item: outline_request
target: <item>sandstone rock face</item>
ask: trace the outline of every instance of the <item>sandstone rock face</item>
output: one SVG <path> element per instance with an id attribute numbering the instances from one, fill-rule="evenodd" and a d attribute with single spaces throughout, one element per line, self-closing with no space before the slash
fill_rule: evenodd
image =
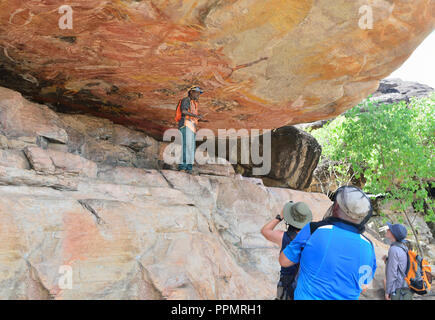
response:
<path id="1" fill-rule="evenodd" d="M 23 127 L 13 132 L 0 122 L 0 299 L 274 299 L 279 273 L 279 248 L 265 240 L 260 233 L 261 227 L 278 213 L 287 201 L 305 201 L 313 211 L 315 220 L 320 220 L 332 202 L 324 195 L 274 187 L 266 187 L 261 179 L 237 175 L 229 164 L 197 166 L 195 175 L 176 171 L 128 166 L 139 161 L 160 159 L 159 152 L 163 146 L 144 134 L 94 117 L 58 114 L 43 108 L 50 116 L 41 115 L 41 119 L 33 117 L 33 122 L 41 124 L 38 130 Z M 384 271 L 380 262 L 373 286 L 360 298 L 367 299 L 382 299 Z M 108 151 L 95 161 L 90 160 L 83 146 L 90 143 L 97 147 L 102 144 Z M 389 249 L 381 240 L 369 235 L 374 242 L 378 261 Z M 129 151 L 136 162 L 121 162 L 118 154 L 120 150 Z M 24 109 L 13 115 L 18 123 L 30 113 Z M 61 133 L 63 141 L 45 137 L 51 132 Z M 39 105 L 29 105 L 32 110 L 42 110 Z M 141 159 L 140 152 L 154 157 Z M 55 119 L 50 124 L 42 119 Z M 19 105 L 21 98 L 10 106 Z M 156 154 L 146 150 L 157 150 Z"/>
<path id="2" fill-rule="evenodd" d="M 60 188 L 50 183 L 38 184 L 30 179 L 0 186 L 0 298 L 5 299 L 273 299 L 279 274 L 278 258 L 279 248 L 262 238 L 259 229 L 280 210 L 287 200 L 305 201 L 313 211 L 315 220 L 319 220 L 331 203 L 326 196 L 281 188 L 264 187 L 259 179 L 252 178 L 205 175 L 190 175 L 169 170 L 137 172 L 138 168 L 114 168 L 116 178 L 111 181 L 74 176 L 75 189 Z M 373 286 L 362 295 L 362 299 L 382 299 L 384 268 L 380 263 Z M 387 252 L 388 246 L 370 237 L 374 242 L 378 260 Z M 65 272 L 71 272 L 70 287 L 65 287 Z M 46 173 L 40 178 L 48 182 L 53 176 Z M 132 183 L 131 177 L 135 175 L 144 178 Z M 0 168 L 1 177 L 11 174 Z"/>
<path id="3" fill-rule="evenodd" d="M 53 150 L 45 150 L 38 147 L 26 147 L 24 151 L 32 167 L 37 171 L 41 171 L 50 173 L 59 172 L 74 173 L 92 178 L 95 178 L 97 174 L 97 165 L 93 162 L 74 154 L 67 153 Z"/>
<path id="4" fill-rule="evenodd" d="M 141 132 L 117 125 L 109 120 L 82 115 L 58 114 L 68 135 L 69 139 L 67 145 L 66 151 L 78 154 L 96 163 L 112 166 L 128 166 L 142 168 L 157 168 L 161 166 L 158 159 L 159 142 L 152 138 Z M 54 144 L 47 146 L 50 148 Z"/>
<path id="5" fill-rule="evenodd" d="M 213 0 L 127 1 L 119 2 L 96 0 L 71 3 L 72 20 L 68 21 L 66 12 L 58 13 L 63 2 L 25 2 L 14 0 L 0 3 L 0 85 L 15 89 L 40 102 L 50 103 L 59 110 L 87 112 L 110 119 L 119 124 L 128 124 L 160 137 L 165 128 L 172 127 L 175 106 L 188 87 L 194 83 L 202 86 L 206 91 L 202 97 L 202 110 L 209 122 L 205 125 L 214 131 L 218 128 L 277 128 L 286 125 L 334 117 L 351 107 L 376 90 L 379 81 L 401 65 L 435 26 L 435 4 L 432 0 L 357 1 L 337 0 L 248 1 L 244 0 L 218 1 Z"/>
<path id="6" fill-rule="evenodd" d="M 8 150 L 8 151 L 0 149 L 0 166 L 8 167 L 12 167 L 24 169 L 28 169 L 31 167 L 30 166 L 26 157 L 23 151 L 17 150 Z"/>
<path id="7" fill-rule="evenodd" d="M 155 140 L 134 130 L 115 125 L 110 121 L 91 117 L 57 114 L 36 104 L 27 105 L 31 111 L 42 110 L 47 113 L 30 115 L 22 98 L 8 90 L 2 90 L 5 97 L 13 96 L 14 100 L 0 115 L 11 115 L 19 125 L 29 117 L 37 127 L 16 126 L 12 131 L 7 121 L 0 124 L 0 299 L 270 299 L 274 297 L 279 268 L 277 260 L 279 250 L 260 235 L 260 228 L 281 210 L 287 200 L 306 201 L 313 211 L 316 219 L 320 219 L 331 204 L 327 196 L 280 188 L 265 187 L 260 179 L 237 176 L 230 164 L 197 166 L 195 175 L 169 170 L 133 167 L 127 162 L 121 163 L 119 151 L 131 152 L 132 159 L 141 159 L 137 154 L 149 148 L 157 151 L 161 148 Z M 87 153 L 84 145 L 92 143 L 96 150 L 109 150 L 94 161 L 85 157 L 96 157 L 95 153 Z M 10 112 L 14 106 L 24 106 L 17 112 Z M 0 99 L 0 107 L 6 103 Z"/>
<path id="8" fill-rule="evenodd" d="M 31 170 L 0 167 L 0 193 L 0 298 L 5 299 L 268 299 L 273 298 L 279 270 L 277 260 L 279 250 L 262 238 L 259 232 L 262 225 L 280 210 L 284 203 L 290 199 L 306 201 L 320 217 L 330 204 L 326 196 L 276 188 L 266 188 L 256 179 L 206 175 L 190 175 L 169 170 L 162 171 L 123 167 L 100 173 L 97 179 L 76 175 L 68 177 L 74 184 L 73 188 L 54 184 L 55 174 L 47 171 L 37 175 Z M 71 270 L 71 289 L 63 286 L 64 270 Z M 18 179 L 13 169 L 26 173 L 26 179 Z"/>

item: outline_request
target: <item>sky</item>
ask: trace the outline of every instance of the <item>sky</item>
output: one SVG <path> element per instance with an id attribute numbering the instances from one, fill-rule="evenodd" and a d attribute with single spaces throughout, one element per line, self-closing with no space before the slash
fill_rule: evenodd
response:
<path id="1" fill-rule="evenodd" d="M 406 81 L 413 81 L 428 85 L 435 89 L 435 31 L 433 31 L 416 49 L 408 59 L 396 70 L 389 76 L 386 78 L 400 78 Z"/>

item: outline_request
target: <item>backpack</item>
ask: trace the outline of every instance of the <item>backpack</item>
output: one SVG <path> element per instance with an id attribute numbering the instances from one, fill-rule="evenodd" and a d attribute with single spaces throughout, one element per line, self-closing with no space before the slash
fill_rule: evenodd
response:
<path id="1" fill-rule="evenodd" d="M 181 117 L 182 117 L 181 106 L 182 99 L 181 98 L 177 106 L 176 111 L 175 121 L 177 122 L 180 121 Z"/>
<path id="2" fill-rule="evenodd" d="M 415 251 L 411 250 L 405 250 L 402 246 L 401 248 L 405 251 L 407 255 L 407 266 L 405 274 L 405 279 L 411 291 L 419 295 L 423 295 L 428 293 L 431 288 L 432 279 L 431 268 L 429 265 L 428 261 L 418 255 Z"/>

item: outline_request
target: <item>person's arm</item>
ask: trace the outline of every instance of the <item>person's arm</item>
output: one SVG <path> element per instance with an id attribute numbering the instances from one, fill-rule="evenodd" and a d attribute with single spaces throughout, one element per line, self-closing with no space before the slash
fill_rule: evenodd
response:
<path id="1" fill-rule="evenodd" d="M 281 247 L 282 243 L 282 240 L 284 232 L 280 230 L 274 230 L 274 229 L 281 221 L 275 218 L 269 222 L 265 225 L 263 227 L 261 230 L 261 234 L 268 240 L 274 243 L 275 243 Z M 280 215 L 282 219 L 282 211 Z"/>
<path id="2" fill-rule="evenodd" d="M 403 250 L 400 248 L 392 246 L 389 250 L 388 255 L 388 259 L 386 267 L 386 290 L 385 294 L 387 300 L 393 292 L 393 285 L 396 280 L 400 277 L 398 273 L 398 265 L 399 263 L 398 250 Z"/>
<path id="3" fill-rule="evenodd" d="M 279 258 L 279 262 L 282 267 L 289 267 L 295 264 L 299 263 L 302 250 L 305 246 L 307 242 L 311 235 L 310 225 L 309 223 L 304 226 L 292 242 L 282 251 Z"/>
<path id="4" fill-rule="evenodd" d="M 182 111 L 182 114 L 187 115 L 201 119 L 202 117 L 202 116 L 198 114 L 199 115 L 191 113 L 187 111 Z"/>
<path id="5" fill-rule="evenodd" d="M 282 267 L 288 267 L 292 266 L 296 263 L 288 259 L 285 255 L 283 251 L 281 251 L 279 258 L 279 262 Z"/>

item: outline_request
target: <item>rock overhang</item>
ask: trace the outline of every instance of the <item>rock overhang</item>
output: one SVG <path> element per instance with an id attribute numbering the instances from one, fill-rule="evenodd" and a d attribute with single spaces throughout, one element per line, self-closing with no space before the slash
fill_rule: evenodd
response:
<path id="1" fill-rule="evenodd" d="M 159 138 L 167 128 L 174 127 L 175 106 L 192 84 L 199 84 L 205 91 L 201 96 L 201 111 L 209 122 L 199 125 L 217 132 L 217 128 L 277 128 L 286 125 L 332 118 L 352 107 L 377 89 L 379 81 L 401 65 L 435 26 L 435 4 L 429 0 L 401 1 L 372 1 L 368 10 L 366 1 L 293 0 L 289 1 L 216 1 L 212 0 L 192 1 L 105 1 L 91 0 L 71 4 L 73 29 L 60 29 L 59 21 L 64 15 L 57 10 L 64 4 L 60 2 L 40 3 L 12 1 L 0 3 L 0 71 L 0 85 L 15 89 L 38 102 L 49 104 L 59 111 L 88 113 L 142 130 Z M 363 25 L 371 16 L 374 21 L 366 29 Z"/>

